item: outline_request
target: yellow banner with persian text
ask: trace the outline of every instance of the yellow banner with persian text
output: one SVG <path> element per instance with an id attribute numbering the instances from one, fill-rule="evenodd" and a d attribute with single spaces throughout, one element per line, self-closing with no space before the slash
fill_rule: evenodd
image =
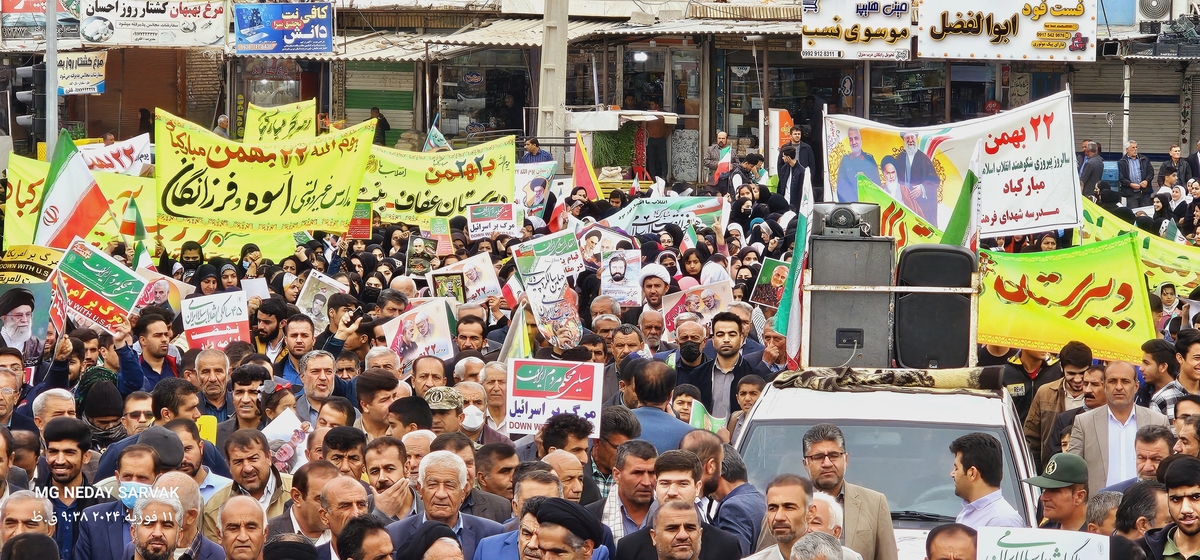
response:
<path id="1" fill-rule="evenodd" d="M 1155 328 L 1143 281 L 1144 268 L 1139 261 L 1138 240 L 1133 234 L 1124 234 L 1105 241 L 1049 252 L 1010 254 L 984 250 L 980 252 L 981 288 L 979 307 L 978 341 L 982 343 L 1055 352 L 1072 340 L 1085 340 L 1099 359 L 1137 361 L 1141 359 L 1140 343 L 1155 337 Z"/>
<path id="2" fill-rule="evenodd" d="M 154 179 L 103 172 L 93 172 L 99 186 L 110 206 L 113 215 L 105 215 L 84 240 L 98 246 L 105 246 L 109 240 L 119 239 L 119 224 L 113 221 L 113 217 L 120 221 L 131 198 L 136 201 L 147 231 L 171 255 L 178 256 L 184 241 L 200 242 L 206 256 L 240 257 L 240 248 L 246 243 L 257 243 L 267 257 L 278 259 L 293 253 L 295 243 L 292 233 L 235 232 L 187 226 L 161 225 L 157 223 L 157 203 Z M 9 186 L 5 202 L 6 210 L 3 233 L 3 246 L 6 250 L 10 247 L 32 243 L 49 163 L 11 154 L 7 174 Z"/>
<path id="3" fill-rule="evenodd" d="M 1084 222 L 1082 237 L 1083 244 L 1101 242 L 1131 231 L 1137 238 L 1138 254 L 1151 288 L 1156 287 L 1164 282 L 1170 282 L 1177 287 L 1177 292 L 1182 296 L 1190 292 L 1200 286 L 1200 247 L 1175 242 L 1157 235 L 1150 234 L 1139 229 L 1088 200 L 1083 198 Z"/>
<path id="4" fill-rule="evenodd" d="M 465 215 L 467 206 L 484 203 L 506 203 L 511 201 L 514 191 L 516 163 L 515 152 L 515 137 L 509 136 L 480 145 L 459 150 L 436 152 L 411 152 L 373 146 L 359 195 L 360 200 L 369 201 L 384 223 L 418 224 L 423 230 L 429 230 L 431 218 Z"/>
<path id="5" fill-rule="evenodd" d="M 247 107 L 245 130 L 243 141 L 247 143 L 310 140 L 316 137 L 317 130 L 316 111 L 316 99 L 273 107 L 261 107 L 251 103 Z"/>
<path id="6" fill-rule="evenodd" d="M 317 229 L 345 232 L 350 221 L 371 148 L 375 127 L 374 120 L 307 141 L 248 144 L 229 140 L 160 109 L 156 111 L 156 166 L 160 224 L 244 232 L 289 232 Z"/>

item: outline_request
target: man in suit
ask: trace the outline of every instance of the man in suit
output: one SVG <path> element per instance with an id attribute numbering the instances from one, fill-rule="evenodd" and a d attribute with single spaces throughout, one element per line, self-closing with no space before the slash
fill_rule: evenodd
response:
<path id="1" fill-rule="evenodd" d="M 1134 397 L 1138 386 L 1137 375 L 1133 365 L 1126 362 L 1112 362 L 1105 368 L 1103 378 L 1107 402 L 1105 406 L 1081 414 L 1077 417 L 1072 430 L 1068 452 L 1082 457 L 1087 462 L 1088 482 L 1088 494 L 1093 495 L 1105 487 L 1133 477 L 1137 473 L 1134 448 L 1138 429 L 1149 425 L 1169 425 L 1166 416 L 1147 408 L 1134 405 Z"/>
<path id="2" fill-rule="evenodd" d="M 120 500 L 92 506 L 84 510 L 79 522 L 79 535 L 74 545 L 74 560 L 120 558 L 125 547 L 131 540 L 129 514 L 139 495 L 127 491 L 126 496 Z M 148 445 L 136 444 L 125 448 L 119 453 L 116 477 L 126 489 L 135 488 L 128 483 L 134 483 L 148 486 L 153 483 L 161 468 L 158 452 Z"/>
<path id="3" fill-rule="evenodd" d="M 350 519 L 370 513 L 367 497 L 367 491 L 358 480 L 341 474 L 328 482 L 320 492 L 320 519 L 328 528 L 331 539 L 317 547 L 319 558 L 332 559 L 331 550 L 338 550 L 338 537 Z"/>
<path id="4" fill-rule="evenodd" d="M 673 535 L 665 532 L 660 522 L 665 509 L 660 505 L 678 501 L 687 504 L 693 504 L 691 508 L 696 515 L 696 520 L 700 521 L 699 510 L 694 505 L 702 484 L 702 471 L 701 462 L 694 452 L 683 450 L 670 450 L 659 455 L 655 461 L 654 471 L 656 479 L 655 494 L 660 507 L 651 525 L 623 537 L 617 549 L 616 560 L 655 560 L 658 556 L 655 551 L 664 535 L 669 541 Z M 699 560 L 718 560 L 742 557 L 737 537 L 701 521 L 698 526 L 699 534 Z"/>
<path id="5" fill-rule="evenodd" d="M 1153 179 L 1153 169 L 1147 157 L 1138 154 L 1138 143 L 1134 140 L 1129 140 L 1126 145 L 1126 152 L 1118 162 L 1118 181 L 1120 189 L 1120 195 L 1125 198 L 1125 203 L 1128 208 L 1136 208 L 1151 205 L 1152 191 L 1150 184 Z M 1189 156 L 1189 161 L 1197 157 L 1200 151 Z"/>
<path id="6" fill-rule="evenodd" d="M 896 560 L 898 555 L 890 512 L 886 497 L 881 493 L 845 482 L 844 477 L 848 463 L 848 454 L 845 448 L 844 436 L 840 429 L 831 424 L 818 424 L 805 433 L 802 439 L 805 465 L 815 488 L 837 498 L 844 509 L 845 544 L 867 560 Z"/>
<path id="7" fill-rule="evenodd" d="M 422 458 L 419 468 L 419 479 L 422 500 L 425 506 L 424 515 L 409 516 L 386 527 L 394 545 L 397 549 L 415 533 L 416 529 L 429 520 L 439 521 L 452 528 L 461 543 L 464 558 L 474 558 L 476 546 L 481 539 L 504 532 L 503 528 L 499 523 L 459 512 L 460 507 L 470 489 L 466 465 L 462 458 L 452 452 L 444 450 L 431 452 Z"/>
<path id="8" fill-rule="evenodd" d="M 1142 480 L 1156 481 L 1158 466 L 1165 459 L 1171 455 L 1176 439 L 1169 427 L 1149 425 L 1138 429 L 1136 436 L 1134 448 L 1136 456 L 1136 476 L 1106 487 L 1102 491 L 1124 492 L 1135 483 Z"/>
<path id="9" fill-rule="evenodd" d="M 307 463 L 299 468 L 292 476 L 292 487 L 290 493 L 292 505 L 286 512 L 269 520 L 268 525 L 268 540 L 285 533 L 301 533 L 307 538 L 314 540 L 316 547 L 329 541 L 331 537 L 329 527 L 322 522 L 320 514 L 320 493 L 328 482 L 339 475 L 338 468 L 330 462 L 322 460 Z"/>
<path id="10" fill-rule="evenodd" d="M 1082 196 L 1087 197 L 1094 197 L 1097 192 L 1097 185 L 1103 176 L 1104 166 L 1104 161 L 1102 157 L 1099 153 L 1099 146 L 1096 142 L 1090 141 L 1085 143 L 1084 148 L 1084 158 L 1079 171 L 1081 190 Z"/>
<path id="11" fill-rule="evenodd" d="M 511 517 L 511 505 L 510 501 L 480 489 L 472 487 L 464 498 L 460 507 L 460 512 L 499 523 L 503 523 Z M 476 481 L 475 456 L 475 448 L 470 438 L 458 431 L 440 434 L 430 445 L 430 452 L 444 450 L 457 454 L 465 463 L 468 475 L 468 481 Z"/>
<path id="12" fill-rule="evenodd" d="M 754 545 L 762 526 L 762 522 L 766 515 L 766 500 L 764 495 L 753 485 L 748 482 L 747 467 L 735 449 L 730 444 L 724 444 L 718 489 L 713 495 L 720 502 L 712 521 L 718 528 L 733 535 L 738 539 L 742 557 L 751 555 L 755 550 Z"/>

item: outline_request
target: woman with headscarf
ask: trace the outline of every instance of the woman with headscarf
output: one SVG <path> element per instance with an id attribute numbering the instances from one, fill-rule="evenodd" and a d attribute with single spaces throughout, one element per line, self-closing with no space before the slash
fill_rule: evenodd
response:
<path id="1" fill-rule="evenodd" d="M 359 300 L 363 303 L 377 303 L 381 291 L 389 285 L 384 275 L 379 272 L 374 272 L 369 275 L 363 281 L 363 288 Z"/>
<path id="2" fill-rule="evenodd" d="M 703 258 L 699 248 L 692 248 L 684 252 L 681 258 L 681 264 L 680 269 L 681 277 L 689 277 L 699 282 L 702 272 L 703 267 L 707 259 Z"/>
<path id="3" fill-rule="evenodd" d="M 390 285 L 391 279 L 396 276 L 399 263 L 393 258 L 389 257 L 381 260 L 376 268 L 376 272 L 383 275 L 385 279 L 384 286 Z"/>
<path id="4" fill-rule="evenodd" d="M 211 264 L 206 263 L 200 266 L 192 277 L 189 283 L 195 287 L 195 291 L 184 299 L 190 299 L 203 296 L 211 295 L 218 292 L 220 284 L 217 269 Z"/>
<path id="5" fill-rule="evenodd" d="M 684 237 L 684 233 L 681 227 L 673 223 L 668 223 L 663 225 L 662 229 L 658 236 L 659 243 L 664 247 L 679 247 Z"/>
<path id="6" fill-rule="evenodd" d="M 706 285 L 721 282 L 731 281 L 732 279 L 725 266 L 720 262 L 725 259 L 715 259 L 705 264 L 702 270 L 700 280 L 700 285 Z"/>
<path id="7" fill-rule="evenodd" d="M 731 210 L 731 222 L 740 226 L 743 232 L 749 231 L 753 215 L 754 203 L 752 199 L 746 198 L 739 198 L 732 203 Z"/>
<path id="8" fill-rule="evenodd" d="M 672 278 L 677 279 L 680 277 L 679 264 L 679 254 L 677 249 L 673 248 L 666 248 L 656 257 L 655 262 L 665 267 Z"/>
<path id="9" fill-rule="evenodd" d="M 235 264 L 226 261 L 221 263 L 219 270 L 220 288 L 223 291 L 235 291 L 241 289 L 237 266 Z"/>
<path id="10" fill-rule="evenodd" d="M 295 304 L 299 294 L 301 286 L 296 275 L 285 271 L 280 271 L 269 280 L 269 285 L 274 293 L 278 294 L 284 297 L 286 303 Z"/>
<path id="11" fill-rule="evenodd" d="M 1172 282 L 1163 282 L 1154 290 L 1154 294 L 1158 296 L 1161 301 L 1162 307 L 1162 311 L 1156 319 L 1156 332 L 1161 331 L 1167 323 L 1173 318 L 1181 315 L 1182 310 L 1178 296 L 1176 285 Z"/>
<path id="12" fill-rule="evenodd" d="M 1044 252 L 1056 250 L 1058 247 L 1058 238 L 1057 233 L 1053 231 L 1039 233 L 1034 237 L 1033 252 Z"/>
<path id="13" fill-rule="evenodd" d="M 1156 229 L 1155 233 L 1161 235 L 1161 232 L 1165 232 L 1165 222 L 1174 222 L 1174 215 L 1170 206 L 1170 196 L 1165 193 L 1157 193 L 1154 197 L 1152 202 L 1154 210 L 1154 214 L 1152 218 Z"/>
<path id="14" fill-rule="evenodd" d="M 628 194 L 618 189 L 611 192 L 609 198 L 610 207 L 607 211 L 603 212 L 603 217 L 606 218 L 615 214 L 625 207 L 629 202 Z"/>
<path id="15" fill-rule="evenodd" d="M 753 246 L 748 246 L 741 249 L 737 254 L 736 259 L 740 262 L 742 266 L 748 266 L 754 264 L 758 264 L 761 262 L 760 251 Z"/>
<path id="16" fill-rule="evenodd" d="M 257 245 L 253 243 L 248 243 L 243 245 L 240 253 L 240 257 L 237 263 L 238 273 L 241 278 L 254 278 L 258 276 L 259 272 L 258 268 L 261 265 L 262 255 L 261 251 Z"/>

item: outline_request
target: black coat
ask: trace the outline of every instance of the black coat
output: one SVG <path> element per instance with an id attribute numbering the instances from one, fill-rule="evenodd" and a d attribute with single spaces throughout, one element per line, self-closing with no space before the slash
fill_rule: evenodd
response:
<path id="1" fill-rule="evenodd" d="M 679 375 L 678 384 L 689 383 L 697 387 L 701 394 L 701 401 L 710 412 L 714 410 L 712 381 L 713 377 L 713 370 L 716 366 L 716 359 L 709 361 L 687 375 Z M 736 388 L 739 381 L 747 375 L 754 374 L 766 379 L 770 376 L 770 372 L 760 360 L 753 362 L 746 359 L 744 355 L 740 355 L 733 369 L 733 380 L 729 392 L 729 409 L 731 413 L 740 409 L 736 399 Z"/>
<path id="2" fill-rule="evenodd" d="M 739 543 L 736 537 L 708 523 L 702 523 L 702 532 L 700 546 L 699 560 L 723 560 L 736 559 L 742 556 Z M 623 537 L 618 543 L 617 549 L 614 560 L 658 560 L 658 555 L 650 537 L 650 528 L 647 527 Z"/>

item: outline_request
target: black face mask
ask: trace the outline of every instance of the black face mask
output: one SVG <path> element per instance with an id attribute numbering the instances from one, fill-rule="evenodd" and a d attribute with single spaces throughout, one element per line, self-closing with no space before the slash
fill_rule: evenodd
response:
<path id="1" fill-rule="evenodd" d="M 364 304 L 369 303 L 377 303 L 377 300 L 381 292 L 380 288 L 367 286 L 363 288 L 360 299 Z"/>
<path id="2" fill-rule="evenodd" d="M 696 362 L 702 355 L 702 351 L 700 343 L 692 341 L 686 341 L 679 344 L 680 354 L 684 361 L 689 362 Z"/>
<path id="3" fill-rule="evenodd" d="M 677 275 L 678 273 L 678 268 L 675 264 L 670 266 L 666 266 L 664 267 L 672 277 Z"/>
<path id="4" fill-rule="evenodd" d="M 195 271 L 203 262 L 198 260 L 195 261 L 179 261 L 185 270 L 190 270 Z"/>

